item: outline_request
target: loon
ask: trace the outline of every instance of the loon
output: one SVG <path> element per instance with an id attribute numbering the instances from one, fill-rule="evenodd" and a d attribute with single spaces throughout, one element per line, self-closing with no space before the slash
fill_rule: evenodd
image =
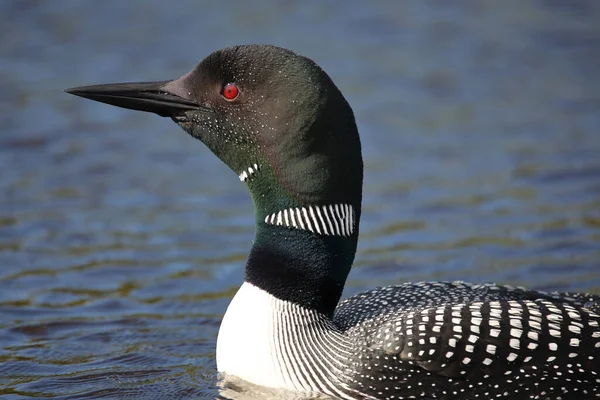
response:
<path id="1" fill-rule="evenodd" d="M 150 112 L 167 117 L 204 144 L 237 174 L 250 192 L 255 212 L 255 236 L 245 269 L 245 280 L 227 308 L 218 334 L 216 354 L 218 373 L 260 386 L 291 391 L 305 396 L 320 395 L 343 399 L 600 399 L 600 295 L 578 293 L 551 293 L 499 285 L 458 282 L 420 282 L 377 288 L 339 302 L 356 251 L 361 211 L 363 167 L 359 135 L 351 107 L 329 77 L 315 62 L 291 51 L 270 45 L 241 45 L 213 52 L 186 75 L 171 81 L 96 85 L 67 89 L 68 93 L 120 107 Z"/>

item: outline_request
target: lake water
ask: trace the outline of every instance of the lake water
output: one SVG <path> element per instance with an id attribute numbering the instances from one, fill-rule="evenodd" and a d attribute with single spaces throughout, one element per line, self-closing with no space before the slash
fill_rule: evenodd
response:
<path id="1" fill-rule="evenodd" d="M 491 281 L 548 290 L 600 292 L 600 1 L 392 1 L 385 3 L 256 2 L 138 1 L 0 1 L 0 374 L 0 398 L 214 398 L 219 396 L 214 358 L 216 333 L 227 304 L 241 282 L 245 260 L 254 234 L 251 200 L 235 174 L 169 120 L 86 101 L 61 92 L 67 87 L 106 82 L 161 80 L 181 76 L 212 51 L 236 43 L 270 43 L 290 48 L 315 60 L 330 74 L 354 108 L 362 138 L 365 166 L 364 208 L 359 250 L 344 296 L 379 285 L 425 280 Z"/>

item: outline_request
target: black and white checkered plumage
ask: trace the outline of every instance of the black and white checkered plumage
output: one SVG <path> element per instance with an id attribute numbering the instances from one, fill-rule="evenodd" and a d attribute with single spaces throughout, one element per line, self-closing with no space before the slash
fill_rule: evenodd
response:
<path id="1" fill-rule="evenodd" d="M 334 323 L 354 345 L 355 352 L 348 366 L 350 386 L 357 387 L 361 392 L 378 399 L 439 398 L 460 398 L 577 399 L 600 398 L 600 316 L 596 313 L 600 304 L 600 296 L 565 293 L 546 293 L 490 284 L 476 285 L 460 282 L 434 282 L 384 287 L 360 294 L 342 302 L 336 310 Z"/>

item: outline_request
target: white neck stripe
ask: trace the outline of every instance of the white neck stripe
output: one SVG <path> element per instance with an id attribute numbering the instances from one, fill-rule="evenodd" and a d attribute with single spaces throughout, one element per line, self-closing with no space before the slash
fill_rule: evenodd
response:
<path id="1" fill-rule="evenodd" d="M 255 162 L 253 165 L 244 170 L 239 174 L 239 178 L 242 182 L 247 180 L 251 178 L 253 174 L 255 174 L 259 169 L 259 165 Z"/>
<path id="2" fill-rule="evenodd" d="M 320 235 L 349 236 L 353 234 L 354 230 L 354 207 L 348 204 L 334 204 L 336 205 L 313 206 L 285 209 L 266 216 L 265 223 L 270 225 L 283 226 L 296 229 L 311 231 Z"/>

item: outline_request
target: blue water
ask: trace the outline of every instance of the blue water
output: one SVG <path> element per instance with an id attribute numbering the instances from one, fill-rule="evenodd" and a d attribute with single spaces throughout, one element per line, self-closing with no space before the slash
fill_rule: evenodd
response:
<path id="1" fill-rule="evenodd" d="M 243 267 L 254 233 L 250 198 L 236 176 L 203 147 L 167 119 L 106 106 L 62 93 L 64 88 L 95 83 L 160 80 L 181 76 L 213 50 L 239 43 L 269 43 L 286 47 L 313 58 L 331 75 L 353 106 L 361 133 L 365 160 L 364 206 L 359 252 L 344 295 L 380 285 L 423 280 L 492 281 L 541 289 L 600 292 L 600 1 L 392 1 L 385 3 L 256 2 L 138 1 L 0 1 L 0 398 L 214 398 L 219 395 L 214 360 L 215 340 L 220 320 L 243 275 Z M 237 398 L 253 397 L 241 390 Z"/>

